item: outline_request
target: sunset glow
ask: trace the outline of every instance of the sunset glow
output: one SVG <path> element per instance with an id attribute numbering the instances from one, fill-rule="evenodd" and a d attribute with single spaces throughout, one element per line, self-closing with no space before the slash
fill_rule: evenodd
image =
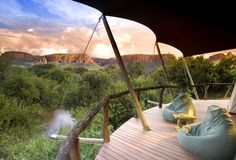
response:
<path id="1" fill-rule="evenodd" d="M 56 2 L 51 0 L 2 0 L 0 3 L 1 14 L 0 15 L 0 34 L 1 42 L 0 40 L 1 53 L 12 50 L 27 52 L 36 55 L 41 55 L 57 53 L 83 53 L 88 41 L 101 14 L 100 12 L 92 8 L 70 0 L 57 0 Z M 154 52 L 155 36 L 150 29 L 143 25 L 132 21 L 113 17 L 108 17 L 108 20 L 121 54 L 158 54 Z M 105 58 L 114 57 L 114 54 L 102 22 L 100 22 L 86 52 L 86 54 L 96 57 L 100 57 Z M 160 42 L 160 47 L 163 54 L 167 53 L 171 53 L 177 56 L 182 56 L 182 52 L 175 48 Z"/>

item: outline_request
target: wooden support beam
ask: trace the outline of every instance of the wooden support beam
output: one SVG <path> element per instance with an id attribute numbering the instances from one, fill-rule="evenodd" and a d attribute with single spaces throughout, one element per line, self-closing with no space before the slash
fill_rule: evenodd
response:
<path id="1" fill-rule="evenodd" d="M 196 89 L 195 85 L 190 72 L 186 62 L 184 58 L 183 57 L 183 62 L 187 72 L 187 74 L 190 80 L 190 83 L 193 87 L 193 91 L 195 95 L 195 97 L 198 101 L 199 100 L 199 96 Z"/>
<path id="2" fill-rule="evenodd" d="M 233 86 L 233 84 L 231 85 L 229 85 L 228 89 L 225 94 L 224 97 L 225 98 L 226 98 L 230 91 Z"/>
<path id="3" fill-rule="evenodd" d="M 162 66 L 164 71 L 164 75 L 168 86 L 169 84 L 169 86 L 172 84 L 170 84 L 167 72 L 163 59 L 161 53 L 160 48 L 158 44 L 158 41 L 156 41 L 156 45 L 158 53 L 160 57 Z M 170 88 L 168 88 L 171 96 L 172 100 L 174 100 L 173 95 L 172 89 Z"/>
<path id="4" fill-rule="evenodd" d="M 108 143 L 110 140 L 110 135 L 108 126 L 109 124 L 109 99 L 107 102 L 103 107 L 103 137 L 104 143 Z"/>
<path id="5" fill-rule="evenodd" d="M 134 104 L 143 127 L 143 129 L 147 131 L 150 130 L 145 118 L 140 104 L 134 90 L 130 80 L 124 64 L 122 59 L 118 48 L 112 33 L 109 25 L 105 16 L 104 14 L 102 17 L 102 18 L 105 28 L 112 46 L 117 60 L 122 73 L 123 77 L 125 81 L 131 96 L 131 98 Z"/>

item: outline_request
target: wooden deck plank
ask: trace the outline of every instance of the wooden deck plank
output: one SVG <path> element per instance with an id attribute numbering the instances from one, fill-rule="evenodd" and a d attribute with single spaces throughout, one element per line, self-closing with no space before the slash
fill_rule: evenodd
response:
<path id="1" fill-rule="evenodd" d="M 166 160 L 166 158 L 162 157 L 162 156 L 150 153 L 150 152 L 147 148 L 143 147 L 139 147 L 141 146 L 134 144 L 136 143 L 130 143 L 130 141 L 128 141 L 125 139 L 118 137 L 120 138 L 114 137 L 113 137 L 117 142 L 122 143 L 126 145 L 129 151 L 132 151 L 130 150 L 141 153 L 144 155 L 142 156 L 148 157 L 150 157 L 146 159 L 150 160 L 148 159 L 153 160 L 159 159 L 162 160 Z"/>
<path id="2" fill-rule="evenodd" d="M 162 150 L 161 149 L 160 151 L 160 147 L 156 146 L 153 144 L 151 144 L 146 141 L 143 141 L 145 140 L 138 137 L 132 136 L 128 138 L 125 138 L 121 135 L 125 135 L 123 136 L 128 137 L 128 135 L 119 133 L 116 134 L 119 134 L 119 138 L 125 140 L 129 143 L 133 145 L 137 146 L 141 148 L 145 148 L 148 153 L 146 153 L 150 155 L 155 155 L 156 157 L 160 159 L 160 158 L 167 159 L 165 158 L 166 156 L 167 158 L 168 154 Z M 171 154 L 169 159 L 176 159 Z M 153 148 L 155 147 L 156 149 Z M 158 147 L 159 149 L 157 149 Z"/>
<path id="3" fill-rule="evenodd" d="M 117 160 L 123 159 L 125 158 L 121 157 L 116 153 L 112 151 L 108 148 L 105 147 L 105 145 L 100 149 L 99 154 L 106 159 Z"/>
<path id="4" fill-rule="evenodd" d="M 147 141 L 145 142 L 151 143 L 155 143 L 159 145 L 157 146 L 163 147 L 167 148 L 165 149 L 176 151 L 175 154 L 176 154 L 181 156 L 180 152 L 184 151 L 183 150 L 179 144 L 180 143 L 169 143 L 171 142 L 167 140 L 166 137 L 162 137 L 158 136 L 154 137 L 150 136 L 143 136 L 142 135 L 143 139 Z M 134 130 L 134 132 L 130 131 L 134 134 L 137 134 L 139 136 L 141 136 L 141 135 L 137 133 L 138 131 L 135 132 Z M 122 129 L 121 131 L 123 131 Z M 157 133 L 156 135 L 158 135 Z"/>
<path id="5" fill-rule="evenodd" d="M 96 160 L 105 160 L 107 159 L 103 157 L 99 154 L 98 154 L 95 159 Z"/>
<path id="6" fill-rule="evenodd" d="M 163 155 L 161 156 L 166 157 L 168 156 L 169 158 L 167 159 L 176 159 L 176 157 L 180 157 L 184 158 L 186 156 L 183 156 L 177 152 L 173 152 L 173 150 L 169 148 L 165 147 L 165 145 L 161 145 L 161 143 L 157 143 L 158 141 L 154 142 L 156 143 L 151 142 L 147 139 L 142 139 L 142 141 L 140 141 L 139 137 L 131 137 L 133 138 L 132 141 L 136 141 L 136 145 L 138 146 L 145 147 L 153 154 Z"/>
<path id="7" fill-rule="evenodd" d="M 162 114 L 163 108 L 154 107 L 148 110 L 144 111 L 145 116 L 151 131 L 144 131 L 141 123 L 139 119 L 132 118 L 126 122 L 114 132 L 111 136 L 111 141 L 108 143 L 103 145 L 101 149 L 96 158 L 98 160 L 110 160 L 123 159 L 130 160 L 128 159 L 147 160 L 154 160 L 158 159 L 163 160 L 183 160 L 187 159 L 190 160 L 198 160 L 199 158 L 191 153 L 188 152 L 182 148 L 177 138 L 177 131 L 175 128 L 176 124 L 168 122 L 162 118 Z M 227 107 L 226 106 L 229 100 L 193 100 L 197 113 L 197 118 L 196 122 L 202 121 L 205 116 L 208 106 L 213 104 Z M 236 115 L 232 115 L 232 119 L 236 122 Z M 163 105 L 164 108 L 167 105 Z"/>
<path id="8" fill-rule="evenodd" d="M 119 155 L 119 159 L 126 159 L 126 158 L 128 155 L 130 160 L 134 160 L 136 158 L 134 158 L 130 155 L 116 148 L 114 148 L 114 146 L 106 144 L 105 144 L 102 146 L 108 149 L 108 150 Z"/>
<path id="9" fill-rule="evenodd" d="M 178 139 L 177 141 L 175 137 L 172 137 L 172 135 L 168 135 L 164 136 L 160 134 L 159 134 L 156 132 L 151 132 L 151 131 L 147 134 L 149 135 L 145 135 L 151 140 L 155 140 L 158 141 L 159 139 L 163 139 L 163 143 L 168 143 L 168 145 L 173 146 L 177 145 L 179 144 Z M 135 128 L 134 129 L 136 130 L 136 134 L 142 134 L 144 133 L 140 132 L 141 131 Z M 133 126 L 128 126 L 131 127 L 135 127 Z"/>
<path id="10" fill-rule="evenodd" d="M 146 136 L 142 136 L 142 135 L 144 134 L 138 130 L 134 131 L 129 128 L 125 129 L 130 131 L 128 132 L 132 132 L 132 134 L 136 134 L 137 136 L 141 136 L 145 140 L 147 144 L 153 143 L 158 146 L 161 147 L 161 150 L 169 150 L 166 152 L 176 151 L 172 153 L 174 154 L 181 157 L 184 155 L 182 155 L 183 150 L 178 141 L 170 141 L 166 138 L 169 138 L 169 134 L 168 136 L 159 136 L 162 135 L 157 133 L 150 136 L 152 132 L 145 132 L 149 135 Z M 124 133 L 126 132 L 122 129 L 119 129 Z M 171 136 L 173 136 L 174 139 L 176 136 L 176 134 L 175 134 Z"/>
<path id="11" fill-rule="evenodd" d="M 143 153 L 139 150 L 139 151 L 135 149 L 129 150 L 127 150 L 127 145 L 126 143 L 122 143 L 122 142 L 118 140 L 116 141 L 112 141 L 114 142 L 109 144 L 112 145 L 115 149 L 117 146 L 117 149 L 122 150 L 122 151 L 127 153 L 131 155 L 132 157 L 138 160 L 149 160 L 153 158 L 149 156 L 146 156 L 145 154 L 141 154 Z M 112 138 L 115 139 L 115 137 Z"/>

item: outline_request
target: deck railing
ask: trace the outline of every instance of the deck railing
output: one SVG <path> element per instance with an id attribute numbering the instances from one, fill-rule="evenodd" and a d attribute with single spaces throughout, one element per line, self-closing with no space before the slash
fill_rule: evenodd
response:
<path id="1" fill-rule="evenodd" d="M 81 122 L 77 123 L 67 137 L 63 137 L 63 139 L 65 139 L 63 144 L 62 144 L 56 157 L 57 160 L 80 160 L 80 140 L 79 136 L 88 126 L 92 121 L 93 119 L 102 108 L 103 112 L 103 129 L 102 127 L 103 135 L 103 143 L 108 143 L 110 140 L 110 132 L 108 127 L 109 125 L 109 103 L 111 99 L 119 98 L 120 97 L 129 94 L 129 90 L 122 92 L 104 97 L 103 99 L 99 101 Z M 169 86 L 165 85 L 167 86 L 156 86 L 140 88 L 136 88 L 134 89 L 136 93 L 139 100 L 140 102 L 140 93 L 143 91 L 160 89 L 159 102 L 159 107 L 162 108 L 162 102 L 164 90 L 167 88 L 181 88 L 181 86 Z M 204 86 L 204 89 L 205 88 L 210 85 L 233 85 L 233 83 L 204 83 L 206 84 L 202 84 L 193 86 L 189 85 L 191 87 Z M 102 142 L 99 140 L 90 138 L 89 141 L 91 143 L 97 143 Z M 207 98 L 207 93 L 205 92 L 204 98 Z M 137 117 L 137 114 L 133 116 Z M 83 141 L 87 142 L 86 140 Z M 204 90 L 207 91 L 207 89 Z"/>

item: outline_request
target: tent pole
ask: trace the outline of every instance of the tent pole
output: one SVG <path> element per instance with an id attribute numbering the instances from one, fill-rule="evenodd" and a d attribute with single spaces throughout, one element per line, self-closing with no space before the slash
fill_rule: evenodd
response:
<path id="1" fill-rule="evenodd" d="M 196 89 L 195 85 L 190 72 L 186 62 L 184 58 L 183 57 L 183 62 L 187 72 L 189 79 L 190 79 L 190 83 L 193 87 L 193 91 L 197 100 L 199 100 L 199 96 Z"/>
<path id="2" fill-rule="evenodd" d="M 159 41 L 156 41 L 156 45 L 158 53 L 160 57 L 162 66 L 164 71 L 164 75 L 167 83 L 169 86 L 171 85 L 169 81 L 166 68 L 161 54 L 160 48 L 158 42 Z M 168 88 L 171 95 L 172 101 L 174 100 L 173 95 L 172 89 L 170 88 Z"/>
<path id="3" fill-rule="evenodd" d="M 112 33 L 109 25 L 105 16 L 106 15 L 102 15 L 102 19 L 107 33 L 112 46 L 117 60 L 120 68 L 122 72 L 123 77 L 125 81 L 131 96 L 133 102 L 135 106 L 138 116 L 140 119 L 143 126 L 143 129 L 146 131 L 150 130 L 145 119 L 144 115 L 142 111 L 142 109 L 135 92 L 133 88 L 132 84 L 130 80 L 124 64 L 122 59 L 118 48 Z"/>
<path id="4" fill-rule="evenodd" d="M 234 114 L 236 114 L 236 82 L 235 82 L 233 91 L 232 92 L 230 100 L 228 104 L 227 108 L 229 112 L 229 113 Z"/>

